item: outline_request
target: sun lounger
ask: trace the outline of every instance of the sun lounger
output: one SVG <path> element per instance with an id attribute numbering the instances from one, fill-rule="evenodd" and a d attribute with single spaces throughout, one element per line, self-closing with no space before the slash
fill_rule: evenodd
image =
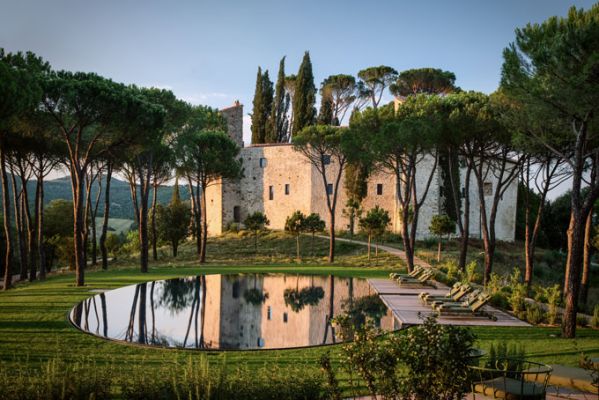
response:
<path id="1" fill-rule="evenodd" d="M 396 280 L 399 278 L 416 278 L 423 273 L 426 272 L 426 268 L 419 266 L 415 266 L 415 267 L 412 272 L 408 272 L 407 274 L 394 273 L 390 273 L 390 275 L 389 275 L 391 279 Z"/>
<path id="2" fill-rule="evenodd" d="M 436 311 L 437 311 L 442 315 L 476 315 L 480 314 L 481 308 L 488 303 L 491 297 L 489 294 L 483 293 L 485 294 L 480 294 L 474 302 L 468 305 L 462 304 L 458 305 L 452 304 L 441 304 L 436 307 Z"/>
<path id="3" fill-rule="evenodd" d="M 427 286 L 427 282 L 434 277 L 434 271 L 428 270 L 417 278 L 399 278 L 397 281 L 400 287 L 405 287 L 418 288 Z"/>
<path id="4" fill-rule="evenodd" d="M 463 306 L 467 307 L 477 301 L 482 292 L 480 289 L 475 289 L 462 296 L 461 300 L 452 300 L 450 299 L 433 301 L 429 302 L 429 306 L 430 304 L 433 309 L 436 309 L 442 305 L 445 307 L 458 306 Z"/>
<path id="5" fill-rule="evenodd" d="M 429 304 L 436 301 L 458 301 L 471 291 L 472 287 L 468 284 L 457 282 L 452 287 L 449 292 L 444 295 L 432 295 L 427 292 L 423 292 L 419 294 L 419 297 L 424 304 Z"/>

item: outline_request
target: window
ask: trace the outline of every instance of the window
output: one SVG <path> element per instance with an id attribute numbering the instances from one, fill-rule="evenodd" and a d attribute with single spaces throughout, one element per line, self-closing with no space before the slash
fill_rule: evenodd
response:
<path id="1" fill-rule="evenodd" d="M 274 188 L 273 186 L 269 186 L 269 200 L 273 200 L 274 198 Z"/>
<path id="2" fill-rule="evenodd" d="M 327 184 L 327 195 L 332 195 L 333 193 L 333 184 Z"/>
<path id="3" fill-rule="evenodd" d="M 285 184 L 285 195 L 289 195 L 290 191 L 290 186 L 289 184 Z"/>
<path id="4" fill-rule="evenodd" d="M 461 192 L 460 194 L 461 198 L 465 198 L 466 196 L 465 187 L 463 187 L 461 188 Z"/>
<path id="5" fill-rule="evenodd" d="M 288 322 L 288 315 L 285 311 L 285 313 L 283 313 L 283 322 L 286 323 Z"/>
<path id="6" fill-rule="evenodd" d="M 483 187 L 483 191 L 485 196 L 489 196 L 493 194 L 493 184 L 490 182 L 484 182 Z"/>
<path id="7" fill-rule="evenodd" d="M 377 195 L 382 195 L 383 193 L 383 184 L 377 184 L 377 188 L 376 191 Z"/>
<path id="8" fill-rule="evenodd" d="M 235 281 L 232 286 L 232 297 L 235 298 L 239 298 L 240 283 L 237 281 Z"/>
<path id="9" fill-rule="evenodd" d="M 329 155 L 323 155 L 322 158 L 323 164 L 326 165 L 330 164 L 331 162 L 331 156 Z"/>
<path id="10" fill-rule="evenodd" d="M 272 315 L 272 311 L 271 306 L 268 306 L 267 309 L 267 320 L 271 320 Z"/>
<path id="11" fill-rule="evenodd" d="M 235 223 L 240 223 L 241 221 L 241 219 L 240 206 L 234 206 L 233 211 L 233 219 Z"/>
<path id="12" fill-rule="evenodd" d="M 259 161 L 259 165 L 261 168 L 265 168 L 267 164 L 267 159 L 265 158 L 260 158 Z"/>
<path id="13" fill-rule="evenodd" d="M 260 348 L 264 347 L 265 343 L 265 342 L 264 338 L 259 337 L 257 340 L 257 346 Z"/>

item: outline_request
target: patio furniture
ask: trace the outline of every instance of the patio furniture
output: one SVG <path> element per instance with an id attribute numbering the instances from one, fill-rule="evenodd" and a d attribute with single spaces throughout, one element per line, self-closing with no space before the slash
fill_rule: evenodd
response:
<path id="1" fill-rule="evenodd" d="M 426 292 L 419 293 L 419 297 L 424 304 L 430 304 L 434 302 L 457 301 L 461 299 L 473 289 L 469 284 L 459 283 L 455 283 L 449 292 L 444 295 L 432 295 Z"/>
<path id="2" fill-rule="evenodd" d="M 471 305 L 477 301 L 482 293 L 482 289 L 475 289 L 463 295 L 459 300 L 454 300 L 450 299 L 442 300 L 432 301 L 428 304 L 435 310 L 441 307 L 441 306 L 446 308 L 451 307 L 457 307 L 462 306 L 467 307 Z"/>
<path id="3" fill-rule="evenodd" d="M 552 369 L 552 373 L 548 380 L 548 384 L 551 386 L 562 387 L 581 391 L 585 392 L 598 394 L 598 388 L 593 385 L 593 378 L 591 373 L 585 369 L 560 365 L 549 365 Z M 537 376 L 527 376 L 527 380 L 536 381 Z"/>
<path id="4" fill-rule="evenodd" d="M 401 277 L 411 277 L 415 278 L 416 277 L 425 271 L 425 268 L 421 266 L 415 266 L 412 272 L 408 272 L 407 274 L 394 273 L 390 273 L 389 276 L 392 280 L 395 280 Z"/>
<path id="5" fill-rule="evenodd" d="M 490 294 L 482 293 L 477 296 L 475 300 L 470 303 L 466 302 L 460 303 L 459 304 L 453 303 L 443 303 L 435 306 L 435 310 L 444 315 L 479 315 L 482 307 L 487 304 L 491 297 Z"/>
<path id="6" fill-rule="evenodd" d="M 433 278 L 435 272 L 429 269 L 424 272 L 416 278 L 406 277 L 400 277 L 396 280 L 401 287 L 422 287 L 426 286 L 428 281 Z"/>
<path id="7" fill-rule="evenodd" d="M 471 379 L 471 388 L 473 395 L 473 400 L 477 399 L 475 394 L 479 394 L 497 399 L 516 400 L 535 400 L 545 399 L 546 393 L 547 383 L 553 369 L 549 365 L 521 359 L 514 359 L 502 358 L 504 359 L 490 360 L 480 365 L 468 365 L 472 374 Z"/>

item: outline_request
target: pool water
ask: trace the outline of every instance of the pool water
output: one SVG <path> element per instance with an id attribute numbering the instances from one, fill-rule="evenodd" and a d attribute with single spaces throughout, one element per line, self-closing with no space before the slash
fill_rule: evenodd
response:
<path id="1" fill-rule="evenodd" d="M 272 274 L 233 274 L 229 275 L 203 275 L 142 283 L 97 294 L 76 305 L 68 316 L 75 326 L 85 332 L 101 337 L 118 341 L 164 347 L 217 350 L 281 349 L 334 344 L 341 340 L 331 319 L 352 309 L 353 304 L 370 304 L 361 311 L 368 312 L 383 330 L 395 330 L 400 326 L 390 311 L 383 304 L 365 279 L 324 276 Z M 370 311 L 374 303 L 376 311 Z"/>

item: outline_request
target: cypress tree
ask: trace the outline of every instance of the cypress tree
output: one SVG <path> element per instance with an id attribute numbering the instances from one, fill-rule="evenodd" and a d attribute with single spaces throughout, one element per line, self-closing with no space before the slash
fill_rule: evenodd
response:
<path id="1" fill-rule="evenodd" d="M 333 100 L 330 91 L 325 87 L 321 92 L 321 103 L 318 117 L 317 122 L 322 125 L 338 125 L 333 119 Z"/>
<path id="2" fill-rule="evenodd" d="M 252 143 L 257 144 L 264 143 L 265 139 L 265 123 L 264 116 L 266 115 L 265 110 L 263 91 L 263 76 L 261 67 L 258 67 L 256 82 L 255 92 L 253 101 L 252 120 L 251 130 L 252 134 Z"/>
<path id="3" fill-rule="evenodd" d="M 280 62 L 277 80 L 275 88 L 275 93 L 270 116 L 266 138 L 266 142 L 270 143 L 287 141 L 288 121 L 287 113 L 288 113 L 290 101 L 290 97 L 285 88 L 285 57 L 283 57 Z"/>
<path id="4" fill-rule="evenodd" d="M 314 84 L 314 80 L 309 52 L 306 51 L 297 75 L 293 107 L 293 114 L 294 116 L 292 134 L 294 135 L 298 133 L 305 127 L 314 124 L 316 112 L 314 107 L 315 101 L 316 88 Z"/>
<path id="5" fill-rule="evenodd" d="M 262 77 L 262 98 L 263 110 L 264 114 L 262 120 L 264 124 L 263 129 L 263 139 L 261 143 L 271 143 L 272 141 L 268 139 L 270 139 L 271 133 L 270 134 L 271 129 L 270 125 L 271 113 L 273 105 L 273 94 L 274 96 L 273 84 L 269 77 L 269 73 L 266 69 Z"/>
<path id="6" fill-rule="evenodd" d="M 267 136 L 269 129 L 269 118 L 273 104 L 273 84 L 270 80 L 268 70 L 263 73 L 259 66 L 257 75 L 255 92 L 253 101 L 252 122 L 251 128 L 252 134 L 252 143 L 256 144 L 265 143 L 267 142 Z"/>

